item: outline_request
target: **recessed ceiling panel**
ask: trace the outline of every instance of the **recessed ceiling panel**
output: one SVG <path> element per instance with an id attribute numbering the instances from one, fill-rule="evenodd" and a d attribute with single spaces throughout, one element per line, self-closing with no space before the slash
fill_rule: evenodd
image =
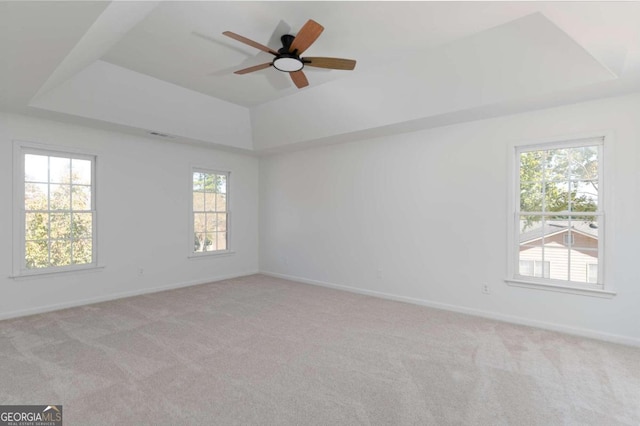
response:
<path id="1" fill-rule="evenodd" d="M 254 143 L 256 149 L 266 149 L 400 123 L 408 121 L 545 95 L 615 79 L 616 75 L 600 63 L 583 48 L 541 14 L 537 13 L 436 48 L 418 51 L 413 55 L 393 55 L 387 63 L 359 76 L 329 83 L 323 87 L 300 92 L 287 98 L 272 101 L 253 109 Z"/>
<path id="2" fill-rule="evenodd" d="M 498 5 L 482 2 L 189 2 L 161 2 L 154 11 L 106 54 L 103 60 L 194 90 L 244 106 L 253 106 L 298 92 L 287 75 L 270 68 L 242 76 L 234 75 L 232 71 L 271 61 L 273 56 L 223 36 L 222 31 L 232 31 L 277 50 L 280 46 L 280 36 L 287 33 L 295 34 L 308 19 L 313 19 L 326 27 L 319 39 L 305 52 L 307 56 L 325 56 L 357 59 L 358 63 L 355 72 L 305 68 L 311 88 L 374 68 L 390 54 L 429 48 L 484 30 L 535 11 L 535 6 L 525 3 L 502 3 Z"/>

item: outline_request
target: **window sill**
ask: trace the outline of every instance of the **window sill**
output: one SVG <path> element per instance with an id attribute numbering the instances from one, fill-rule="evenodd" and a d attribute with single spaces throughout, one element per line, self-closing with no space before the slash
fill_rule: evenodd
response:
<path id="1" fill-rule="evenodd" d="M 568 285 L 549 284 L 529 281 L 514 279 L 505 279 L 505 281 L 508 285 L 518 287 L 558 292 L 604 298 L 613 298 L 617 293 L 607 290 L 591 288 L 570 286 Z"/>
<path id="2" fill-rule="evenodd" d="M 232 256 L 236 254 L 236 252 L 235 251 L 225 250 L 226 251 L 204 252 L 192 253 L 187 257 L 190 259 L 205 259 L 215 257 L 221 257 Z"/>
<path id="3" fill-rule="evenodd" d="M 58 270 L 36 271 L 22 272 L 8 277 L 15 280 L 24 280 L 53 277 L 56 276 L 71 275 L 75 274 L 88 273 L 98 272 L 102 271 L 106 266 L 99 266 L 81 267 L 72 269 Z"/>

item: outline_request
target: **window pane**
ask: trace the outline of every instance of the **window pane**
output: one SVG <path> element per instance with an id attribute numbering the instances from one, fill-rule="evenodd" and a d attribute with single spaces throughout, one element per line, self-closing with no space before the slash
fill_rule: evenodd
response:
<path id="1" fill-rule="evenodd" d="M 227 195 L 225 194 L 216 194 L 216 211 L 221 212 L 226 212 L 227 210 Z"/>
<path id="2" fill-rule="evenodd" d="M 210 193 L 216 192 L 217 186 L 217 174 L 206 173 L 204 174 L 203 175 L 203 180 L 204 190 L 207 192 L 212 192 Z"/>
<path id="3" fill-rule="evenodd" d="M 216 194 L 212 192 L 208 192 L 204 194 L 205 202 L 205 210 L 208 211 L 216 211 L 215 199 L 216 195 Z"/>
<path id="4" fill-rule="evenodd" d="M 568 249 L 561 247 L 555 243 L 544 246 L 544 260 L 549 262 L 550 273 L 549 278 L 559 280 L 569 280 L 569 264 L 570 258 Z"/>
<path id="5" fill-rule="evenodd" d="M 227 250 L 227 233 L 225 232 L 218 232 L 217 235 L 217 249 L 220 250 Z"/>
<path id="6" fill-rule="evenodd" d="M 573 181 L 570 195 L 571 201 L 571 210 L 577 212 L 594 212 L 598 210 L 598 181 Z"/>
<path id="7" fill-rule="evenodd" d="M 519 260 L 519 274 L 523 276 L 534 276 L 534 260 L 524 259 L 522 259 L 522 251 L 521 253 L 521 260 Z M 528 257 L 527 253 L 524 257 Z M 541 259 L 541 255 L 540 253 L 540 257 Z"/>
<path id="8" fill-rule="evenodd" d="M 217 188 L 217 192 L 222 193 L 226 193 L 227 191 L 227 177 L 224 175 L 219 175 L 218 177 Z"/>
<path id="9" fill-rule="evenodd" d="M 586 147 L 575 148 L 571 150 L 571 160 L 570 171 L 573 179 L 584 180 L 598 180 L 598 146 L 590 146 Z"/>
<path id="10" fill-rule="evenodd" d="M 49 163 L 50 171 L 50 183 L 71 183 L 70 175 L 71 171 L 71 158 L 50 157 Z"/>
<path id="11" fill-rule="evenodd" d="M 545 172 L 545 181 L 565 181 L 569 179 L 569 149 L 554 149 L 546 151 Z"/>
<path id="12" fill-rule="evenodd" d="M 523 212 L 542 212 L 543 208 L 542 204 L 543 196 L 542 186 L 541 182 L 520 182 L 520 210 Z"/>
<path id="13" fill-rule="evenodd" d="M 206 228 L 207 232 L 215 232 L 217 229 L 218 224 L 217 221 L 217 217 L 215 213 L 207 213 L 206 216 Z"/>
<path id="14" fill-rule="evenodd" d="M 48 213 L 25 213 L 25 234 L 26 240 L 43 240 L 48 238 L 48 231 L 49 227 L 48 220 Z"/>
<path id="15" fill-rule="evenodd" d="M 25 253 L 26 267 L 29 269 L 46 267 L 49 266 L 48 244 L 47 240 L 43 240 L 39 241 L 29 241 L 25 243 Z"/>
<path id="16" fill-rule="evenodd" d="M 568 209 L 569 182 L 545 182 L 544 207 L 544 212 L 550 212 L 567 211 Z"/>
<path id="17" fill-rule="evenodd" d="M 205 251 L 213 251 L 217 250 L 216 245 L 215 233 L 213 233 L 209 232 L 205 234 L 205 241 L 204 243 L 205 247 Z"/>
<path id="18" fill-rule="evenodd" d="M 541 245 L 544 234 L 543 229 L 543 216 L 524 216 L 520 216 L 519 231 L 519 244 L 536 245 Z"/>
<path id="19" fill-rule="evenodd" d="M 71 178 L 72 176 L 72 183 L 77 184 L 91 185 L 91 160 L 72 159 L 71 163 L 72 171 Z"/>
<path id="20" fill-rule="evenodd" d="M 542 174 L 544 159 L 544 151 L 532 151 L 530 152 L 524 152 L 520 154 L 520 182 L 538 182 L 542 181 Z"/>
<path id="21" fill-rule="evenodd" d="M 72 210 L 91 210 L 91 186 L 81 186 L 75 185 L 71 187 L 72 193 Z"/>
<path id="22" fill-rule="evenodd" d="M 598 251 L 582 250 L 571 250 L 571 268 L 570 275 L 572 281 L 588 283 L 589 282 L 588 265 L 598 263 Z M 597 273 L 596 278 L 597 280 Z"/>
<path id="23" fill-rule="evenodd" d="M 25 183 L 25 210 L 48 210 L 48 196 L 49 184 L 43 184 Z"/>
<path id="24" fill-rule="evenodd" d="M 74 264 L 86 264 L 92 262 L 92 239 L 80 239 L 73 241 L 72 246 L 72 260 Z"/>
<path id="25" fill-rule="evenodd" d="M 70 185 L 61 185 L 52 184 L 50 187 L 50 206 L 51 210 L 70 210 L 70 199 L 71 189 Z"/>
<path id="26" fill-rule="evenodd" d="M 194 233 L 194 252 L 200 252 L 204 251 L 205 239 L 205 233 L 201 232 L 198 232 Z"/>
<path id="27" fill-rule="evenodd" d="M 520 249 L 519 257 L 520 275 L 529 276 L 536 276 L 535 273 L 536 269 L 535 266 L 536 262 L 541 262 L 543 259 L 543 246 L 521 246 Z"/>
<path id="28" fill-rule="evenodd" d="M 193 175 L 193 190 L 196 191 L 203 191 L 204 187 L 203 182 L 203 174 L 202 174 L 198 172 L 194 172 Z"/>
<path id="29" fill-rule="evenodd" d="M 577 261 L 573 255 L 572 260 L 571 266 L 570 277 L 571 281 L 585 283 L 587 283 L 587 275 L 586 264 L 585 262 Z"/>
<path id="30" fill-rule="evenodd" d="M 50 262 L 51 266 L 63 266 L 71 264 L 71 242 L 67 240 L 53 240 L 50 244 Z"/>
<path id="31" fill-rule="evenodd" d="M 534 264 L 534 276 L 536 277 L 549 278 L 550 274 L 550 261 L 535 261 Z"/>
<path id="32" fill-rule="evenodd" d="M 217 231 L 226 231 L 227 229 L 227 214 L 225 213 L 218 213 L 217 216 Z"/>
<path id="33" fill-rule="evenodd" d="M 72 213 L 73 239 L 91 238 L 92 234 L 92 223 L 93 213 Z"/>
<path id="34" fill-rule="evenodd" d="M 201 192 L 193 192 L 193 211 L 195 212 L 199 212 L 204 211 L 204 197 L 205 193 Z"/>
<path id="35" fill-rule="evenodd" d="M 598 230 L 597 218 L 591 217 L 573 217 L 571 223 L 572 229 L 576 232 L 573 232 L 573 241 L 574 239 L 573 249 L 579 249 L 598 250 L 598 243 L 599 239 Z"/>
<path id="36" fill-rule="evenodd" d="M 48 156 L 25 154 L 25 181 L 30 182 L 41 182 L 45 183 L 48 182 Z"/>
<path id="37" fill-rule="evenodd" d="M 198 233 L 202 233 L 206 231 L 206 226 L 205 228 L 206 223 L 205 218 L 206 217 L 204 213 L 195 213 L 194 216 L 194 232 Z"/>
<path id="38" fill-rule="evenodd" d="M 50 213 L 50 238 L 55 239 L 70 239 L 71 233 L 71 217 L 70 213 Z"/>

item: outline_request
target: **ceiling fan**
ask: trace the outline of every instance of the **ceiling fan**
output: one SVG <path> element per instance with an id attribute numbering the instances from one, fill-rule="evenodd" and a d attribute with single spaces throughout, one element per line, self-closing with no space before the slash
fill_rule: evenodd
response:
<path id="1" fill-rule="evenodd" d="M 233 73 L 238 74 L 246 74 L 273 66 L 277 70 L 288 73 L 294 83 L 299 89 L 310 85 L 302 69 L 306 66 L 343 70 L 353 70 L 356 64 L 356 60 L 338 58 L 322 57 L 301 57 L 300 55 L 312 45 L 325 28 L 313 20 L 308 20 L 296 36 L 286 34 L 281 37 L 282 47 L 276 51 L 266 46 L 242 36 L 229 31 L 222 32 L 224 35 L 275 56 L 274 61 L 238 70 Z"/>

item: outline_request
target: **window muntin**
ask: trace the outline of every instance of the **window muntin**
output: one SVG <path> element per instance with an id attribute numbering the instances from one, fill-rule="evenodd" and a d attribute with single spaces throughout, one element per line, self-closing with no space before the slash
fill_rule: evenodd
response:
<path id="1" fill-rule="evenodd" d="M 602 209 L 602 164 L 603 138 L 532 146 L 516 147 L 517 179 L 516 183 L 515 240 L 516 249 L 514 278 L 553 284 L 603 288 L 602 268 L 596 268 L 603 257 L 601 240 L 603 236 L 604 215 Z M 538 270 L 534 270 L 537 263 L 541 265 Z M 587 264 L 596 265 L 589 270 Z"/>
<path id="2" fill-rule="evenodd" d="M 192 253 L 196 254 L 228 252 L 228 232 L 229 212 L 228 195 L 229 173 L 203 170 L 192 170 L 192 230 L 193 240 Z"/>
<path id="3" fill-rule="evenodd" d="M 23 195 L 20 210 L 21 232 L 20 257 L 20 270 L 26 274 L 69 270 L 85 268 L 96 264 L 95 245 L 96 214 L 95 205 L 95 157 L 84 155 L 37 149 L 23 148 L 21 152 L 21 187 L 19 192 Z"/>

